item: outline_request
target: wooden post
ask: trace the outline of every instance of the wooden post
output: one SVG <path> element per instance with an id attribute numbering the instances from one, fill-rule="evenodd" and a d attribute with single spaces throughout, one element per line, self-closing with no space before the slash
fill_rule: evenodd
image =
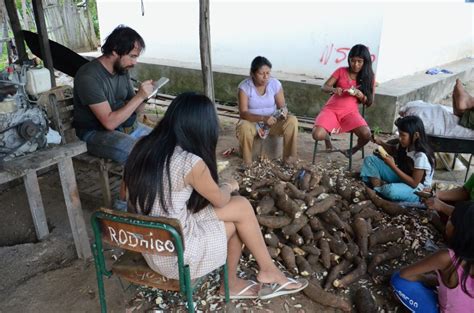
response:
<path id="1" fill-rule="evenodd" d="M 86 225 L 84 219 L 77 185 L 71 156 L 58 161 L 58 168 L 65 201 L 74 241 L 78 257 L 82 259 L 87 259 L 92 257 L 91 249 L 89 243 Z"/>
<path id="2" fill-rule="evenodd" d="M 43 7 L 42 0 L 32 0 L 33 7 L 35 20 L 39 37 L 40 37 L 40 50 L 42 54 L 44 63 L 46 68 L 48 68 L 50 72 L 51 84 L 52 87 L 56 87 L 56 82 L 55 82 L 53 62 L 50 48 L 48 36 Z"/>
<path id="3" fill-rule="evenodd" d="M 47 220 L 45 214 L 44 207 L 41 196 L 37 175 L 35 170 L 29 170 L 23 178 L 26 191 L 31 212 L 36 233 L 38 240 L 42 240 L 49 234 L 49 230 L 47 224 Z"/>
<path id="4" fill-rule="evenodd" d="M 210 35 L 209 12 L 209 0 L 200 0 L 200 17 L 199 21 L 200 41 L 200 53 L 204 87 L 205 95 L 209 97 L 213 101 L 215 100 L 214 93 L 214 87 L 212 69 L 211 55 L 210 46 Z"/>
<path id="5" fill-rule="evenodd" d="M 19 62 L 21 64 L 29 59 L 28 58 L 26 51 L 23 34 L 22 34 L 20 21 L 18 15 L 16 8 L 16 4 L 14 0 L 5 0 L 5 7 L 6 7 L 10 23 L 15 40 L 15 41 Z"/>

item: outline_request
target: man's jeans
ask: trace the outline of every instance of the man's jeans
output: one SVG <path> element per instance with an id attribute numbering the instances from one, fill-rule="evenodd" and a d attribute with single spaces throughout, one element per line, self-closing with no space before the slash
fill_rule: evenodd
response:
<path id="1" fill-rule="evenodd" d="M 152 128 L 138 122 L 137 128 L 132 133 L 128 134 L 118 131 L 100 131 L 94 130 L 78 133 L 79 138 L 87 143 L 88 152 L 92 155 L 113 160 L 121 164 L 125 163 L 133 147 L 139 138 L 150 133 Z"/>

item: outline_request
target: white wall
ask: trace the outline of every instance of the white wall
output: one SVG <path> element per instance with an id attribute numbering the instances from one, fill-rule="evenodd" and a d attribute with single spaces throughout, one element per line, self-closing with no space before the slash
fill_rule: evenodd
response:
<path id="1" fill-rule="evenodd" d="M 276 2 L 236 3 L 229 3 L 217 2 L 211 6 L 211 23 L 212 57 L 215 64 L 249 68 L 252 59 L 258 55 L 264 55 L 273 63 L 275 71 L 314 75 L 325 78 L 329 76 L 334 70 L 342 65 L 347 66 L 347 55 L 353 44 L 362 43 L 368 46 L 373 54 L 376 62 L 378 51 L 382 21 L 379 15 L 372 12 L 366 12 L 356 4 L 337 5 L 321 3 L 297 2 L 284 1 Z M 357 21 L 352 18 L 353 14 L 365 16 L 364 21 Z"/>
<path id="2" fill-rule="evenodd" d="M 384 4 L 384 16 L 379 55 L 380 55 L 377 76 L 377 81 L 383 81 L 411 74 L 467 57 L 474 55 L 474 3 L 465 3 L 461 2 L 451 3 L 442 3 L 431 2 L 427 3 L 403 4 Z"/>
<path id="3" fill-rule="evenodd" d="M 473 54 L 473 5 L 464 3 L 450 4 L 425 3 L 421 4 L 360 3 L 354 2 L 282 1 L 258 0 L 250 1 L 211 0 L 210 12 L 212 57 L 213 64 L 248 69 L 251 61 L 257 55 L 265 55 L 273 64 L 273 70 L 278 71 L 327 78 L 337 67 L 347 64 L 346 54 L 352 45 L 362 43 L 368 46 L 374 58 L 374 69 L 380 82 L 406 75 L 468 56 Z M 144 38 L 147 46 L 144 56 L 148 58 L 168 59 L 185 62 L 199 63 L 199 0 L 143 0 L 145 13 L 142 17 L 140 0 L 97 0 L 101 36 L 102 40 L 120 23 L 130 26 L 138 31 Z"/>

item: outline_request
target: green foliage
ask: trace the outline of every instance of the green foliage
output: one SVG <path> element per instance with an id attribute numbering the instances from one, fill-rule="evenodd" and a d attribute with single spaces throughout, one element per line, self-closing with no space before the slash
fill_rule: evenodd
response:
<path id="1" fill-rule="evenodd" d="M 9 64 L 8 55 L 8 47 L 9 43 L 7 42 L 2 42 L 1 44 L 1 48 L 0 53 L 1 51 L 0 60 L 0 72 L 4 70 Z M 13 40 L 13 34 L 10 29 L 8 32 L 8 38 L 12 38 Z"/>
<path id="2" fill-rule="evenodd" d="M 31 31 L 36 32 L 36 24 L 34 18 L 33 8 L 32 1 L 30 0 L 25 0 L 25 2 L 27 17 L 29 21 L 28 26 L 29 26 L 27 30 Z M 24 19 L 23 12 L 22 1 L 20 0 L 16 0 L 16 4 L 18 17 L 22 26 L 22 29 L 26 29 L 25 25 L 23 23 Z"/>
<path id="3" fill-rule="evenodd" d="M 382 131 L 382 129 L 377 125 L 373 127 L 372 130 L 373 135 L 375 136 L 379 135 Z"/>
<path id="4" fill-rule="evenodd" d="M 99 38 L 99 27 L 97 11 L 97 5 L 96 0 L 73 0 L 73 3 L 82 7 L 87 6 L 87 10 L 89 11 L 92 21 L 94 29 L 95 35 L 96 33 L 97 38 Z"/>
<path id="5" fill-rule="evenodd" d="M 87 2 L 88 8 L 90 12 L 94 28 L 95 33 L 98 39 L 99 38 L 99 26 L 97 10 L 97 5 L 96 0 L 88 0 Z"/>
<path id="6" fill-rule="evenodd" d="M 91 15 L 92 20 L 95 33 L 98 39 L 99 37 L 99 28 L 97 10 L 97 5 L 96 0 L 85 0 Z M 28 30 L 36 32 L 36 25 L 33 17 L 33 13 L 32 0 L 26 0 L 25 3 L 28 16 L 29 20 L 29 25 Z M 7 42 L 1 43 L 2 47 L 0 50 L 0 71 L 3 71 L 6 66 L 8 66 L 8 57 Z M 15 4 L 17 9 L 18 16 L 23 29 L 26 27 L 23 24 L 23 15 L 22 0 L 15 0 Z M 73 0 L 74 5 L 79 5 L 84 4 L 84 0 Z M 8 38 L 13 38 L 13 33 L 9 30 Z M 57 4 L 64 4 L 64 0 L 57 0 Z"/>
<path id="7" fill-rule="evenodd" d="M 4 49 L 3 47 L 2 55 L 0 57 L 0 71 L 3 71 L 8 65 L 8 58 L 7 51 L 6 46 L 5 48 L 6 43 L 3 43 Z"/>

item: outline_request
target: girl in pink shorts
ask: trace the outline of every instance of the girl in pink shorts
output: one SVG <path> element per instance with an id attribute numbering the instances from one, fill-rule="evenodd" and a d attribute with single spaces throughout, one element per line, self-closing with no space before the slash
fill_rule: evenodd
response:
<path id="1" fill-rule="evenodd" d="M 348 58 L 349 67 L 342 67 L 337 69 L 325 83 L 322 87 L 323 92 L 333 94 L 315 119 L 312 135 L 314 140 L 325 140 L 326 145 L 326 149 L 332 150 L 329 134 L 343 132 L 353 131 L 358 138 L 357 145 L 352 149 L 352 153 L 356 152 L 369 142 L 371 135 L 370 129 L 358 109 L 358 102 L 368 107 L 372 104 L 374 96 L 374 73 L 372 69 L 372 60 L 368 49 L 365 45 L 358 44 L 351 48 Z M 345 156 L 349 156 L 349 151 L 344 151 Z"/>

